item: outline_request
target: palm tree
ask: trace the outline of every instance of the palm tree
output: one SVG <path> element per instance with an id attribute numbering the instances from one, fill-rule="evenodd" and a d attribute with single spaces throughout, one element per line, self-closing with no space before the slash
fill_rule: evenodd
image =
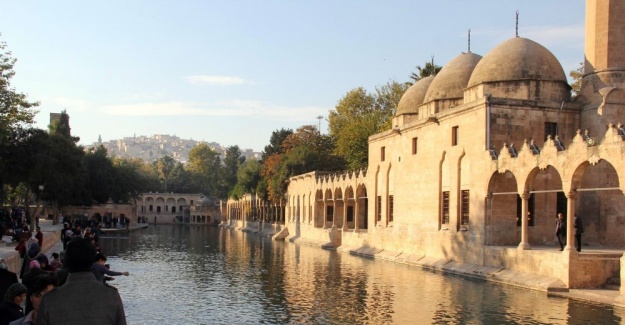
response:
<path id="1" fill-rule="evenodd" d="M 434 63 L 434 56 L 432 56 L 431 61 L 432 62 L 426 62 L 423 68 L 420 66 L 416 66 L 417 72 L 417 73 L 413 72 L 411 73 L 410 78 L 414 80 L 414 82 L 431 75 L 436 75 L 442 68 L 442 67 L 435 64 Z"/>

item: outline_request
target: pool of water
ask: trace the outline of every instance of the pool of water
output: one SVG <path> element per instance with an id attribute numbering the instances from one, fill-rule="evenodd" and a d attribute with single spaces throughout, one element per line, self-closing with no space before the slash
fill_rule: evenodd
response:
<path id="1" fill-rule="evenodd" d="M 124 235 L 101 238 L 100 244 L 113 270 L 130 272 L 130 277 L 119 276 L 110 284 L 118 288 L 123 300 L 128 324 L 620 324 L 623 315 L 620 309 L 560 298 L 547 297 L 546 293 L 431 272 L 412 266 L 353 256 L 304 245 L 280 242 L 230 229 L 176 225 L 150 225 L 148 229 Z"/>

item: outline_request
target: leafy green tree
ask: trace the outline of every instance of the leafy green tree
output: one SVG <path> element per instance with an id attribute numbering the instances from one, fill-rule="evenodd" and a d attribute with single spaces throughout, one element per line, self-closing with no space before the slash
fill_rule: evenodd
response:
<path id="1" fill-rule="evenodd" d="M 16 91 L 11 84 L 11 79 L 15 76 L 14 66 L 17 60 L 12 57 L 12 53 L 8 50 L 5 42 L 0 42 L 0 154 L 0 185 L 5 183 L 4 179 L 9 172 L 8 171 L 5 152 L 12 149 L 8 148 L 13 145 L 10 141 L 15 137 L 17 133 L 24 132 L 17 129 L 28 127 L 33 121 L 34 116 L 37 112 L 34 108 L 38 106 L 40 102 L 30 102 L 25 94 Z M 4 186 L 0 186 L 0 199 L 5 199 Z"/>
<path id="2" fill-rule="evenodd" d="M 89 200 L 83 204 L 90 205 L 92 201 L 102 204 L 109 201 L 111 194 L 113 185 L 113 180 L 115 176 L 112 162 L 107 155 L 107 150 L 102 145 L 98 147 L 90 149 L 85 155 L 84 162 L 88 175 L 87 192 L 84 198 Z"/>
<path id="3" fill-rule="evenodd" d="M 434 63 L 434 58 L 432 55 L 431 62 L 426 62 L 424 66 L 423 67 L 419 66 L 416 66 L 417 72 L 415 73 L 416 72 L 411 73 L 410 78 L 415 82 L 421 79 L 432 75 L 436 75 L 442 68 L 442 67 L 435 64 Z"/>
<path id="4" fill-rule="evenodd" d="M 223 163 L 220 174 L 219 187 L 219 191 L 215 196 L 222 198 L 227 198 L 229 193 L 232 191 L 237 183 L 237 172 L 241 163 L 245 162 L 245 157 L 242 156 L 240 148 L 236 145 L 226 148 L 225 155 Z"/>
<path id="5" fill-rule="evenodd" d="M 189 193 L 200 192 L 195 190 L 192 183 L 191 174 L 185 170 L 183 163 L 178 162 L 172 171 L 169 176 L 168 186 L 167 191 L 177 193 Z"/>
<path id="6" fill-rule="evenodd" d="M 293 134 L 293 130 L 287 129 L 281 128 L 283 129 L 273 131 L 270 138 L 270 142 L 267 146 L 266 145 L 262 154 L 262 159 L 263 161 L 270 156 L 274 154 L 279 154 L 284 153 L 282 146 L 283 141 L 290 135 Z"/>
<path id="7" fill-rule="evenodd" d="M 229 196 L 235 199 L 239 199 L 246 193 L 256 193 L 261 177 L 260 178 L 261 164 L 257 160 L 252 158 L 253 159 L 248 159 L 240 165 L 237 174 L 237 183 L 234 188 L 231 192 Z"/>
<path id="8" fill-rule="evenodd" d="M 140 195 L 144 192 L 146 187 L 145 178 L 141 175 L 140 166 L 127 159 L 117 158 L 112 160 L 114 174 L 113 184 L 115 185 L 112 189 L 110 196 L 112 201 L 118 203 L 129 203 L 139 198 Z"/>
<path id="9" fill-rule="evenodd" d="M 358 169 L 366 167 L 368 162 L 368 138 L 372 135 L 391 128 L 391 121 L 398 103 L 408 86 L 391 80 L 385 85 L 377 87 L 375 94 L 371 94 L 361 87 L 349 91 L 344 97 L 340 99 L 334 110 L 329 112 L 329 132 L 335 142 L 336 148 L 334 152 L 346 160 L 349 168 Z"/>
<path id="10" fill-rule="evenodd" d="M 341 157 L 337 156 L 333 153 L 334 149 L 333 139 L 328 135 L 321 135 L 315 126 L 311 125 L 301 126 L 295 133 L 288 136 L 282 143 L 283 154 L 275 154 L 270 156 L 263 164 L 262 176 L 267 185 L 268 198 L 272 201 L 277 202 L 284 199 L 289 177 L 317 170 L 326 171 L 336 171 L 345 169 L 345 160 Z"/>
<path id="11" fill-rule="evenodd" d="M 69 116 L 64 109 L 60 114 L 59 119 L 52 121 L 49 126 L 49 133 L 52 135 L 56 135 L 64 137 L 71 139 L 75 144 L 81 139 L 78 137 L 73 137 L 71 133 L 71 129 L 69 121 Z"/>
<path id="12" fill-rule="evenodd" d="M 572 92 L 576 95 L 580 93 L 583 74 L 584 68 L 584 63 L 580 62 L 579 66 L 577 69 L 569 71 L 569 76 L 571 77 L 573 81 L 571 84 Z"/>
<path id="13" fill-rule="evenodd" d="M 173 158 L 168 155 L 164 155 L 158 160 L 154 162 L 155 169 L 158 171 L 160 178 L 163 183 L 165 188 L 167 188 L 167 183 L 169 175 L 174 168 L 176 164 L 176 162 Z"/>
<path id="14" fill-rule="evenodd" d="M 219 175 L 221 163 L 218 153 L 213 149 L 204 143 L 200 143 L 191 149 L 189 153 L 189 159 L 186 165 L 186 169 L 190 172 L 193 180 L 194 186 L 205 195 L 214 195 L 218 193 L 219 179 Z"/>

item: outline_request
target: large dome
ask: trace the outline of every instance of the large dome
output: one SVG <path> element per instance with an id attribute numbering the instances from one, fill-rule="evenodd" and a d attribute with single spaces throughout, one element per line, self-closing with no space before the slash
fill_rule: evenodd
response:
<path id="1" fill-rule="evenodd" d="M 470 53 L 463 53 L 451 60 L 448 64 L 444 66 L 431 83 L 425 96 L 424 103 L 434 100 L 443 99 L 462 98 L 464 90 L 467 86 L 468 81 L 474 69 L 482 57 L 479 55 L 469 52 Z"/>
<path id="2" fill-rule="evenodd" d="M 429 76 L 419 80 L 406 90 L 406 91 L 402 96 L 398 104 L 396 112 L 397 116 L 404 114 L 413 113 L 418 113 L 416 108 L 424 102 L 425 95 L 429 86 L 434 78 L 434 76 Z"/>
<path id="3" fill-rule="evenodd" d="M 562 81 L 566 83 L 567 81 L 564 71 L 558 60 L 551 52 L 541 45 L 531 40 L 519 37 L 516 37 L 502 43 L 485 55 L 475 68 L 467 86 L 470 87 L 486 82 L 491 82 L 521 80 Z"/>

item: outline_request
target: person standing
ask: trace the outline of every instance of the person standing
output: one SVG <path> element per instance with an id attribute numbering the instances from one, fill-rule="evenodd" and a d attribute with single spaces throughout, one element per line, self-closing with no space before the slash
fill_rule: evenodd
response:
<path id="1" fill-rule="evenodd" d="M 578 252 L 581 252 L 582 243 L 582 239 L 581 238 L 584 231 L 583 225 L 581 217 L 578 217 L 576 214 L 574 219 L 575 237 L 575 246 Z"/>
<path id="2" fill-rule="evenodd" d="M 31 292 L 30 299 L 33 309 L 25 316 L 16 320 L 12 321 L 9 325 L 33 325 L 36 321 L 40 303 L 43 296 L 53 290 L 58 286 L 58 280 L 55 275 L 50 274 L 46 274 L 37 277 L 31 287 L 27 289 Z"/>
<path id="3" fill-rule="evenodd" d="M 43 249 L 43 234 L 40 226 L 37 226 L 36 228 L 37 232 L 35 236 L 35 237 L 37 240 L 40 248 Z"/>
<path id="4" fill-rule="evenodd" d="M 561 212 L 557 214 L 555 233 L 560 245 L 560 251 L 563 251 L 564 245 L 566 245 L 567 227 L 566 220 Z"/>
<path id="5" fill-rule="evenodd" d="M 9 287 L 13 284 L 18 283 L 18 279 L 17 274 L 12 272 L 8 270 L 8 265 L 4 259 L 0 259 L 0 297 L 3 297 Z"/>
<path id="6" fill-rule="evenodd" d="M 19 283 L 15 283 L 9 287 L 5 294 L 4 299 L 2 303 L 0 303 L 0 325 L 5 325 L 11 322 L 24 316 L 24 312 L 21 306 L 26 298 L 27 288 L 23 284 Z"/>
<path id="7" fill-rule="evenodd" d="M 37 324 L 44 325 L 61 324 L 65 325 L 100 324 L 107 324 L 126 325 L 126 319 L 123 305 L 120 295 L 116 289 L 96 280 L 90 268 L 95 261 L 95 249 L 89 239 L 75 238 L 68 243 L 63 263 L 70 273 L 64 285 L 45 295 L 42 299 L 37 317 Z"/>

